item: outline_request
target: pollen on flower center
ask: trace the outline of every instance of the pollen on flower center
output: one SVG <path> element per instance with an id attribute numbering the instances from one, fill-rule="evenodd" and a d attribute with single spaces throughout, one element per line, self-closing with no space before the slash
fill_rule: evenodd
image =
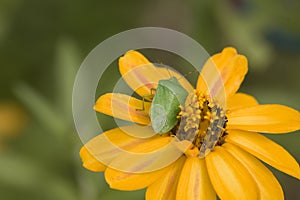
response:
<path id="1" fill-rule="evenodd" d="M 224 142 L 225 131 L 227 118 L 226 118 L 224 109 L 208 97 L 196 91 L 189 95 L 186 100 L 185 105 L 180 107 L 181 111 L 178 116 L 180 119 L 179 125 L 176 128 L 176 137 L 180 140 L 187 140 L 193 143 L 193 148 L 198 148 L 199 152 L 199 157 L 204 157 L 217 145 L 222 145 Z"/>

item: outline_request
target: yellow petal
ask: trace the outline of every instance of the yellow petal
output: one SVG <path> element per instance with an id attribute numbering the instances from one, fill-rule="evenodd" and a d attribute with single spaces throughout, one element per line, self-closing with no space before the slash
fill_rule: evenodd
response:
<path id="1" fill-rule="evenodd" d="M 186 90 L 186 91 L 191 92 L 195 89 L 194 88 L 186 78 L 182 75 L 170 69 L 159 67 L 156 69 L 160 72 L 159 73 L 163 74 L 164 77 L 168 77 L 167 79 L 171 78 L 172 77 L 176 77 L 178 81 Z"/>
<path id="2" fill-rule="evenodd" d="M 228 98 L 226 104 L 227 102 L 226 108 L 229 110 L 240 109 L 246 107 L 254 106 L 258 105 L 258 103 L 256 99 L 252 96 L 247 94 L 241 93 L 236 93 Z"/>
<path id="3" fill-rule="evenodd" d="M 107 168 L 105 172 L 105 177 L 106 181 L 112 189 L 124 190 L 129 191 L 142 189 L 150 185 L 165 173 L 164 169 L 152 172 L 139 174 L 140 173 L 128 173 L 116 170 L 111 168 Z"/>
<path id="4" fill-rule="evenodd" d="M 269 139 L 260 134 L 252 132 L 243 131 L 235 130 L 228 130 L 228 134 L 225 140 L 230 143 L 234 144 L 247 151 L 258 158 L 277 169 L 299 179 L 300 179 L 300 170 L 299 165 L 295 159 L 282 147 Z"/>
<path id="5" fill-rule="evenodd" d="M 83 165 L 85 168 L 95 172 L 101 172 L 105 170 L 106 168 L 106 166 L 104 165 L 92 156 L 86 148 L 87 147 L 83 146 L 80 151 L 80 156 L 82 160 L 83 164 Z"/>
<path id="6" fill-rule="evenodd" d="M 258 189 L 256 184 L 251 176 L 245 167 L 236 159 L 222 147 L 216 146 L 213 151 L 209 153 L 206 157 L 206 161 L 208 173 L 213 186 L 220 199 L 228 200 L 235 199 L 258 199 Z"/>
<path id="7" fill-rule="evenodd" d="M 146 200 L 174 200 L 176 197 L 177 186 L 180 175 L 183 165 L 185 161 L 185 156 L 181 156 L 176 162 L 172 164 L 169 170 L 161 177 L 147 188 L 146 195 Z"/>
<path id="8" fill-rule="evenodd" d="M 286 106 L 280 105 L 258 105 L 231 111 L 227 115 L 228 119 L 227 128 L 230 129 L 239 129 L 244 130 L 261 132 L 268 133 L 283 133 L 295 131 L 300 129 L 300 113 L 293 109 Z"/>
<path id="9" fill-rule="evenodd" d="M 232 155 L 243 164 L 243 165 L 248 171 L 251 175 L 255 181 L 259 189 L 260 195 L 260 199 L 265 200 L 283 200 L 284 198 L 283 192 L 281 187 L 279 183 L 276 178 L 268 168 L 263 165 L 260 161 L 247 152 L 234 145 L 229 143 L 225 143 L 222 147 L 223 147 Z"/>
<path id="10" fill-rule="evenodd" d="M 132 173 L 124 172 L 117 170 L 113 169 L 109 167 L 105 171 L 105 178 L 110 187 L 114 189 L 131 191 L 132 190 L 138 190 L 147 187 L 167 172 L 170 168 L 170 166 L 153 172 L 143 173 Z"/>
<path id="11" fill-rule="evenodd" d="M 145 138 L 139 138 L 131 136 L 137 134 L 131 133 L 135 131 L 140 131 L 140 129 L 136 129 L 136 125 L 131 125 L 133 126 L 126 126 L 113 129 L 110 130 L 98 136 L 96 137 L 101 137 L 101 135 L 103 135 L 102 137 L 104 137 L 115 146 L 121 149 L 123 149 L 127 151 L 132 151 L 132 149 L 147 142 L 151 141 L 155 139 L 163 138 L 164 137 L 157 134 L 156 133 L 153 137 Z M 95 139 L 95 145 L 98 145 L 101 149 L 101 144 L 96 142 L 100 142 L 102 141 Z M 144 127 L 149 129 L 152 127 Z M 91 140 L 88 144 L 92 142 Z M 132 131 L 132 132 L 128 132 L 128 131 Z"/>
<path id="12" fill-rule="evenodd" d="M 197 157 L 188 157 L 185 163 L 180 176 L 177 189 L 176 199 L 179 200 L 197 200 L 201 199 L 206 200 L 215 200 L 216 198 L 216 194 L 211 184 L 207 171 L 204 158 L 203 160 Z"/>
<path id="13" fill-rule="evenodd" d="M 137 99 L 124 94 L 114 93 L 109 93 L 100 97 L 97 101 L 94 107 L 95 110 L 102 113 L 121 119 L 134 122 L 141 124 L 146 125 L 150 123 L 149 113 L 149 109 L 151 104 L 148 102 L 144 102 L 144 106 L 145 110 L 138 110 L 143 108 L 143 101 Z"/>
<path id="14" fill-rule="evenodd" d="M 85 147 L 88 151 L 93 157 L 94 158 L 107 166 L 110 165 L 111 161 L 115 159 L 117 157 L 128 151 L 138 145 L 154 139 L 157 138 L 161 138 L 161 136 L 156 135 L 150 138 L 144 139 L 133 137 L 129 135 L 122 129 L 123 127 L 119 128 L 112 129 L 97 136 L 90 140 L 85 146 Z M 126 126 L 125 129 L 123 129 L 127 131 Z"/>
<path id="15" fill-rule="evenodd" d="M 124 56 L 119 59 L 119 69 L 122 76 L 122 77 L 133 90 L 142 97 L 151 94 L 151 89 L 157 87 L 157 84 L 159 80 L 168 78 L 168 76 L 163 76 L 152 63 L 150 63 L 141 53 L 132 50 L 127 52 Z"/>
<path id="16" fill-rule="evenodd" d="M 159 137 L 154 139 L 153 139 L 137 145 L 128 151 L 121 154 L 110 163 L 109 167 L 119 169 L 119 170 L 134 173 L 142 173 L 154 171 L 165 167 L 173 163 L 180 157 L 184 154 L 179 150 L 175 144 L 176 139 L 173 137 Z"/>
<path id="17" fill-rule="evenodd" d="M 163 80 L 170 79 L 173 75 L 177 78 L 180 84 L 188 91 L 192 91 L 193 87 L 183 76 L 173 70 L 159 67 L 157 67 L 153 64 L 139 52 L 131 50 L 127 52 L 124 56 L 119 59 L 119 69 L 122 77 L 133 90 L 142 97 L 148 97 L 151 93 L 151 89 L 157 88 L 159 80 Z"/>
<path id="18" fill-rule="evenodd" d="M 217 99 L 224 98 L 222 92 L 223 94 L 223 88 L 225 88 L 225 97 L 228 97 L 234 94 L 239 88 L 248 70 L 248 63 L 246 57 L 237 53 L 236 49 L 231 47 L 227 47 L 229 48 L 224 48 L 222 52 L 214 55 L 207 61 L 203 68 L 198 80 L 197 86 L 197 90 L 202 91 L 212 96 L 216 96 Z"/>
<path id="19" fill-rule="evenodd" d="M 5 101 L 1 100 L 0 103 L 0 140 L 6 138 L 13 137 L 17 135 L 22 132 L 28 123 L 28 112 L 27 114 L 25 109 L 18 104 L 12 101 Z"/>

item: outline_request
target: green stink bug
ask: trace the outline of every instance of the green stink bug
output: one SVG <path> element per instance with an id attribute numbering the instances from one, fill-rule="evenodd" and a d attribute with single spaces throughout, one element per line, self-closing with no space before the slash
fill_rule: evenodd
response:
<path id="1" fill-rule="evenodd" d="M 160 134 L 165 133 L 169 131 L 176 125 L 178 121 L 177 116 L 180 111 L 179 106 L 184 104 L 186 98 L 189 93 L 183 88 L 175 77 L 171 77 L 170 79 L 166 80 L 160 80 L 153 99 L 150 111 L 150 116 L 153 128 L 155 132 Z"/>

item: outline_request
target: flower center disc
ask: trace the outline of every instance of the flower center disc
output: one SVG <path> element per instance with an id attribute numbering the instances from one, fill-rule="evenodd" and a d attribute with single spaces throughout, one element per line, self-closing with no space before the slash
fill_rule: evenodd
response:
<path id="1" fill-rule="evenodd" d="M 224 142 L 225 131 L 227 118 L 226 118 L 224 110 L 215 102 L 205 95 L 195 91 L 195 92 L 190 94 L 187 98 L 184 106 L 181 106 L 181 111 L 178 116 L 180 118 L 180 122 L 173 132 L 175 132 L 176 137 L 181 141 L 185 140 L 189 141 L 193 144 L 193 148 L 197 148 L 199 151 L 199 157 L 202 158 L 206 156 L 216 145 L 222 145 Z"/>

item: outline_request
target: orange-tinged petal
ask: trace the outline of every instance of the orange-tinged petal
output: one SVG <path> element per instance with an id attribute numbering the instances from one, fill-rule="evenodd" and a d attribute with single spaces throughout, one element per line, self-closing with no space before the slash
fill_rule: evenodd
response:
<path id="1" fill-rule="evenodd" d="M 156 171 L 145 173 L 132 173 L 124 172 L 108 167 L 105 171 L 105 178 L 110 187 L 114 189 L 125 190 L 129 191 L 134 190 L 138 190 L 147 187 L 167 172 L 170 168 L 170 166 L 167 167 Z"/>
<path id="2" fill-rule="evenodd" d="M 106 137 L 111 143 L 117 147 L 118 147 L 127 151 L 129 151 L 135 147 L 149 141 L 151 141 L 158 138 L 162 138 L 162 136 L 157 135 L 157 134 L 152 137 L 146 138 L 139 138 L 131 136 L 131 135 L 135 135 L 135 134 L 131 132 L 130 133 L 127 131 L 133 131 L 137 130 L 135 128 L 136 125 L 132 125 L 134 126 L 126 126 L 113 129 L 110 130 L 98 136 L 96 137 L 101 137 L 101 135 L 103 135 L 102 137 Z M 101 142 L 99 141 L 102 139 L 98 140 L 95 137 L 94 139 L 95 145 L 99 145 L 101 148 L 101 143 L 97 144 L 97 142 Z M 88 144 L 91 142 L 92 142 L 91 140 Z"/>
<path id="3" fill-rule="evenodd" d="M 142 97 L 148 97 L 151 93 L 151 89 L 157 88 L 159 80 L 164 80 L 169 79 L 174 76 L 178 79 L 179 83 L 188 91 L 193 91 L 193 86 L 181 75 L 173 70 L 160 67 L 157 67 L 153 64 L 139 52 L 131 50 L 127 52 L 124 56 L 119 59 L 119 69 L 122 77 L 133 90 Z"/>
<path id="4" fill-rule="evenodd" d="M 129 150 L 129 152 L 125 152 L 121 154 L 110 163 L 109 167 L 118 169 L 123 171 L 135 173 L 143 173 L 148 172 L 155 171 L 171 164 L 175 162 L 178 158 L 182 156 L 183 154 L 181 150 L 176 147 L 175 143 L 176 139 L 173 137 L 158 137 L 140 144 L 136 146 Z"/>
<path id="5" fill-rule="evenodd" d="M 141 124 L 146 125 L 150 123 L 149 113 L 149 109 L 151 104 L 148 102 L 144 102 L 144 110 L 138 110 L 143 108 L 143 101 L 137 99 L 124 94 L 114 93 L 109 93 L 100 97 L 97 101 L 94 107 L 95 110 L 102 113 L 121 119 L 134 122 Z"/>
<path id="6" fill-rule="evenodd" d="M 109 184 L 110 188 L 129 191 L 142 189 L 150 185 L 165 173 L 165 170 L 162 169 L 157 171 L 146 173 L 138 174 L 140 173 L 129 173 L 120 171 L 110 168 L 108 168 L 105 172 L 105 178 L 107 183 Z"/>
<path id="7" fill-rule="evenodd" d="M 217 99 L 224 98 L 223 94 L 223 86 L 225 89 L 225 97 L 228 97 L 234 94 L 239 88 L 248 70 L 248 64 L 247 59 L 243 55 L 239 55 L 235 49 L 231 47 L 226 47 L 228 48 L 224 48 L 222 52 L 214 55 L 207 61 L 202 70 L 198 80 L 197 86 L 197 90 L 202 91 L 212 96 L 216 96 Z"/>
<path id="8" fill-rule="evenodd" d="M 256 105 L 258 106 L 253 106 L 245 108 L 234 110 L 227 113 L 228 120 L 227 127 L 229 129 L 239 129 L 244 130 L 261 132 L 268 133 L 283 133 L 295 131 L 300 129 L 300 113 L 293 109 L 286 106 L 280 105 Z"/>
<path id="9" fill-rule="evenodd" d="M 174 138 L 175 137 L 167 137 L 156 135 L 150 138 L 141 140 L 144 142 L 135 145 L 135 146 L 129 149 L 128 151 L 136 153 L 149 153 L 155 151 L 168 145 Z"/>
<path id="10" fill-rule="evenodd" d="M 174 200 L 176 197 L 177 186 L 181 171 L 185 161 L 185 156 L 181 156 L 176 162 L 172 164 L 169 170 L 161 177 L 147 188 L 146 195 L 146 200 Z"/>
<path id="11" fill-rule="evenodd" d="M 250 154 L 249 153 L 234 145 L 229 143 L 225 143 L 222 147 L 223 147 L 238 160 L 239 160 L 248 171 L 251 175 L 255 181 L 259 189 L 260 195 L 260 199 L 265 200 L 282 200 L 284 199 L 284 195 L 281 186 L 274 175 L 273 175 L 271 171 L 266 167 L 258 160 Z"/>
<path id="12" fill-rule="evenodd" d="M 80 156 L 81 158 L 83 163 L 83 167 L 85 167 L 85 168 L 95 172 L 101 172 L 105 170 L 106 168 L 106 166 L 104 165 L 92 156 L 86 148 L 87 147 L 83 146 L 80 151 Z"/>
<path id="13" fill-rule="evenodd" d="M 186 90 L 186 91 L 191 92 L 195 89 L 194 88 L 186 78 L 182 75 L 170 69 L 159 67 L 156 69 L 160 72 L 159 73 L 163 74 L 164 77 L 168 77 L 167 79 L 171 78 L 172 77 L 176 77 L 178 81 Z"/>
<path id="14" fill-rule="evenodd" d="M 197 157 L 188 157 L 185 163 L 180 176 L 177 189 L 176 199 L 179 200 L 197 200 L 201 199 L 206 200 L 215 200 L 216 198 L 216 194 L 211 184 L 207 171 L 204 158 L 203 160 Z"/>
<path id="15" fill-rule="evenodd" d="M 264 136 L 260 134 L 253 132 L 242 131 L 236 130 L 228 130 L 228 134 L 226 137 L 225 141 L 234 144 L 247 151 L 258 158 L 277 169 L 299 179 L 300 179 L 300 170 L 299 165 L 295 159 L 282 147 Z"/>
<path id="16" fill-rule="evenodd" d="M 258 105 L 258 103 L 256 99 L 252 96 L 247 94 L 241 93 L 236 93 L 228 98 L 226 102 L 227 103 L 226 108 L 226 109 L 230 110 L 239 109 L 246 107 L 254 106 Z"/>
<path id="17" fill-rule="evenodd" d="M 209 176 L 213 186 L 220 199 L 228 200 L 235 199 L 258 199 L 258 189 L 256 184 L 246 168 L 236 159 L 222 147 L 216 146 L 213 151 L 208 154 L 205 159 Z"/>
<path id="18" fill-rule="evenodd" d="M 108 166 L 111 162 L 113 160 L 117 157 L 121 155 L 125 152 L 128 151 L 138 145 L 147 142 L 156 138 L 161 138 L 161 136 L 156 135 L 150 138 L 144 139 L 133 137 L 129 135 L 121 129 L 124 127 L 120 127 L 122 128 L 118 128 L 112 129 L 97 136 L 92 139 L 86 144 L 85 143 L 85 147 L 88 151 L 95 159 Z M 126 126 L 124 130 L 128 130 L 126 128 Z"/>
<path id="19" fill-rule="evenodd" d="M 165 76 L 159 72 L 155 66 L 151 63 L 140 53 L 136 51 L 131 50 L 126 53 L 123 57 L 120 57 L 119 62 L 119 69 L 121 74 L 123 78 L 127 83 L 135 92 L 141 96 L 147 95 L 151 94 L 151 89 L 157 87 L 157 84 L 159 80 L 168 78 L 168 76 Z"/>

